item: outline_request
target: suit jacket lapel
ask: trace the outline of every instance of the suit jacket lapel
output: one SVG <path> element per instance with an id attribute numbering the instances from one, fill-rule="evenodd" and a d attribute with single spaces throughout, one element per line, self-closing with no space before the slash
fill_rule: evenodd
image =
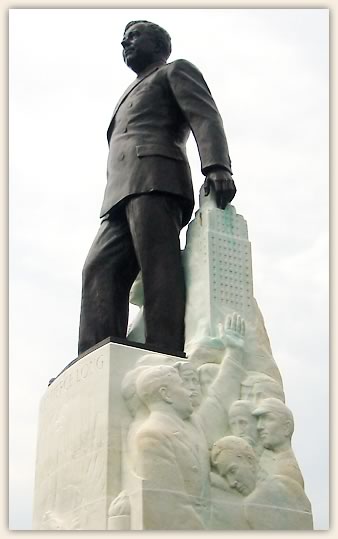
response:
<path id="1" fill-rule="evenodd" d="M 119 108 L 131 91 L 147 77 L 154 72 L 159 69 L 160 65 L 157 64 L 158 65 L 150 67 L 149 70 L 147 70 L 140 76 L 135 79 L 127 88 L 119 100 L 114 110 L 110 124 L 107 133 L 108 142 L 109 142 L 110 136 L 112 129 L 112 124 L 114 120 L 114 118 Z"/>

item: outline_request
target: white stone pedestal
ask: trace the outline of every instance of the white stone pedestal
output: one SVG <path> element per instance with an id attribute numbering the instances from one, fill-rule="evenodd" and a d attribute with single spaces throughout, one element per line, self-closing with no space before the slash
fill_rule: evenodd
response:
<path id="1" fill-rule="evenodd" d="M 136 361 L 146 354 L 159 355 L 140 348 L 109 343 L 83 357 L 62 373 L 48 388 L 42 399 L 40 407 L 38 441 L 37 446 L 33 525 L 33 529 L 66 530 L 79 529 L 88 530 L 129 529 L 128 517 L 123 515 L 109 518 L 108 512 L 111 501 L 121 492 L 123 480 L 123 468 L 121 458 L 123 450 L 123 429 L 128 427 L 130 418 L 121 395 L 121 382 L 125 373 L 135 365 Z"/>

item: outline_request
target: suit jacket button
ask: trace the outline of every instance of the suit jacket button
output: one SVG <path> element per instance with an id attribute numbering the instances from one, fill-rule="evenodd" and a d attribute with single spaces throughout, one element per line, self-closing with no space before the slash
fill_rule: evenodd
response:
<path id="1" fill-rule="evenodd" d="M 125 156 L 124 153 L 121 153 L 119 156 L 119 160 L 122 161 L 123 160 Z"/>
<path id="2" fill-rule="evenodd" d="M 133 103 L 131 102 L 128 103 L 128 108 L 131 108 L 133 105 Z"/>

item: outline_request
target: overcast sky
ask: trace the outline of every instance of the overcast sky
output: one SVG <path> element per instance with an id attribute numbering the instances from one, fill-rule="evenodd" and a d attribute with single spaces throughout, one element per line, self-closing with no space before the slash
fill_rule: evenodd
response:
<path id="1" fill-rule="evenodd" d="M 10 11 L 9 37 L 10 113 L 9 137 L 10 285 L 10 407 L 10 529 L 31 529 L 38 406 L 49 379 L 57 374 L 76 356 L 83 262 L 99 225 L 99 214 L 105 186 L 107 150 L 106 131 L 116 102 L 135 75 L 123 64 L 120 44 L 125 24 L 130 20 L 147 19 L 164 26 L 172 36 L 173 50 L 170 60 L 186 57 L 202 71 L 223 117 L 238 191 L 234 203 L 237 211 L 247 220 L 253 260 L 254 293 L 264 317 L 274 356 L 283 379 L 287 403 L 295 417 L 294 450 L 305 479 L 305 490 L 312 504 L 316 530 L 328 528 L 328 228 L 329 224 L 328 97 L 328 9 L 263 10 L 71 9 L 19 9 Z M 203 180 L 196 147 L 192 136 L 188 148 L 196 194 Z"/>

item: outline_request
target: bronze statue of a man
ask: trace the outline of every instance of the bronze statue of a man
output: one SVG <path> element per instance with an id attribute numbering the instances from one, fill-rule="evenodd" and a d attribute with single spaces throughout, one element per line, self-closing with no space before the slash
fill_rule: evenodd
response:
<path id="1" fill-rule="evenodd" d="M 183 352 L 184 345 L 185 284 L 180 252 L 179 232 L 188 223 L 194 207 L 192 180 L 186 153 L 186 142 L 191 130 L 198 146 L 202 172 L 205 176 L 205 193 L 214 190 L 217 206 L 222 209 L 233 199 L 237 190 L 233 181 L 228 147 L 221 118 L 209 89 L 199 70 L 186 60 L 167 61 L 171 51 L 171 39 L 167 32 L 157 25 L 146 21 L 132 21 L 126 27 L 122 42 L 124 61 L 138 76 L 123 94 L 116 106 L 107 133 L 109 148 L 106 188 L 100 216 L 102 220 L 99 230 L 90 250 L 84 266 L 79 339 L 79 355 L 107 337 L 125 338 L 127 329 L 130 287 L 141 269 L 144 291 L 144 309 L 146 344 L 176 353 Z"/>

